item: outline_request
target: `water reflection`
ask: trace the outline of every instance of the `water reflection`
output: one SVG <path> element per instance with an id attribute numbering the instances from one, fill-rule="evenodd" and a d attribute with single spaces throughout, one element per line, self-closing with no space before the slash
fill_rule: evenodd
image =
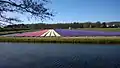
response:
<path id="1" fill-rule="evenodd" d="M 37 44 L 19 43 L 0 43 L 0 68 L 120 68 L 120 46 L 114 45 L 104 45 L 106 46 L 100 45 L 95 45 L 75 44 Z"/>

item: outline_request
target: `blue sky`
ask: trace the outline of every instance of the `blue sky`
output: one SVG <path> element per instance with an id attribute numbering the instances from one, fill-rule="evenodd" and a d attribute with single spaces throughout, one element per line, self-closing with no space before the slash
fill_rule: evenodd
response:
<path id="1" fill-rule="evenodd" d="M 45 21 L 45 23 L 54 23 L 69 22 L 75 22 L 73 21 L 80 22 L 85 22 L 89 21 L 93 22 L 98 21 L 120 21 L 120 0 L 51 0 L 52 2 L 52 4 L 49 4 L 49 8 L 53 9 L 56 13 L 57 12 L 56 16 L 54 18 L 53 16 L 53 21 L 49 20 Z M 34 20 L 30 22 L 25 19 L 27 18 L 22 17 L 21 19 L 25 20 L 24 21 L 24 23 L 29 23 L 34 22 L 39 23 L 38 21 L 34 21 Z"/>

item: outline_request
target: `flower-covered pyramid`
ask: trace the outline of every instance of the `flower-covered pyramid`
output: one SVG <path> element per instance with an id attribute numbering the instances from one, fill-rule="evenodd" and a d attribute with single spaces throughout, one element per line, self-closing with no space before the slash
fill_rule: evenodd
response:
<path id="1" fill-rule="evenodd" d="M 55 30 L 51 29 L 41 35 L 42 37 L 46 37 L 44 36 L 48 37 L 52 36 L 50 37 L 59 36 L 61 35 L 59 34 L 55 31 Z"/>

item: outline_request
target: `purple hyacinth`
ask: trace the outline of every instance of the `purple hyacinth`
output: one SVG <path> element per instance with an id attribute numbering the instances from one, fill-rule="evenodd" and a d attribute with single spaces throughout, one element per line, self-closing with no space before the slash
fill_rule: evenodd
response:
<path id="1" fill-rule="evenodd" d="M 80 30 L 75 30 L 61 29 L 57 29 L 54 31 L 58 32 L 61 36 L 120 36 L 120 32 L 110 32 L 98 31 L 94 31 Z"/>

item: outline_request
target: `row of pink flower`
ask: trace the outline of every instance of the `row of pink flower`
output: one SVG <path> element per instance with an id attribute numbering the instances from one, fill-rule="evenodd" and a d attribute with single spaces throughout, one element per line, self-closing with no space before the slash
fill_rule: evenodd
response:
<path id="1" fill-rule="evenodd" d="M 39 30 L 41 31 L 32 32 L 28 32 L 20 34 L 16 34 L 15 36 L 31 36 L 32 37 L 33 36 L 38 37 L 36 36 L 40 36 L 49 30 Z"/>

